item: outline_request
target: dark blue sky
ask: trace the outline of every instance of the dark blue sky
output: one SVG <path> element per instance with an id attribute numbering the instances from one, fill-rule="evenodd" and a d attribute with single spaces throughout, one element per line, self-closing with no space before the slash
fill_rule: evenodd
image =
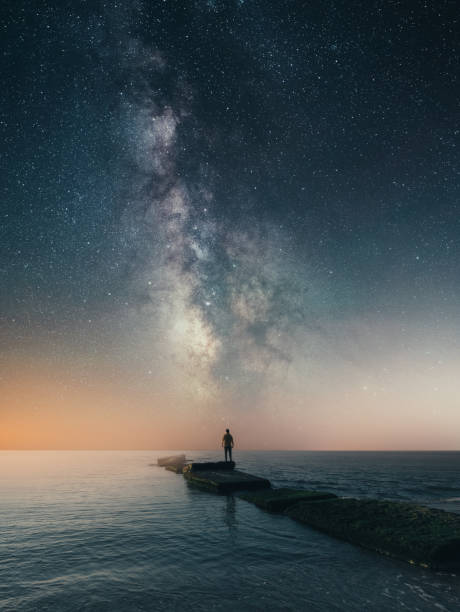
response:
<path id="1" fill-rule="evenodd" d="M 304 358 L 327 367 L 328 351 L 350 362 L 347 326 L 351 320 L 367 321 L 376 334 L 362 349 L 365 356 L 388 338 L 378 325 L 391 326 L 396 345 L 408 330 L 422 343 L 421 329 L 455 329 L 455 343 L 460 303 L 459 104 L 459 22 L 456 2 L 339 1 L 315 2 L 261 0 L 114 2 L 35 2 L 4 2 L 1 9 L 2 59 L 0 126 L 2 138 L 0 282 L 4 355 L 42 350 L 52 358 L 103 353 L 118 364 L 138 360 L 140 371 L 180 366 L 216 393 L 226 393 L 232 380 L 250 394 Z M 434 331 L 428 344 L 440 351 L 445 336 Z M 318 334 L 310 346 L 303 334 Z"/>

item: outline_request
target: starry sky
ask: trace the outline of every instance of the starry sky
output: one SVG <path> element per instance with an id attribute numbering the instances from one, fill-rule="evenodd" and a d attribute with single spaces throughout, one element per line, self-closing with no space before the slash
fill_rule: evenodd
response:
<path id="1" fill-rule="evenodd" d="M 459 69 L 460 41 L 458 8 L 455 1 L 339 0 L 157 0 L 151 1 L 17 0 L 1 3 L 2 85 L 0 93 L 1 171 L 0 279 L 0 448 L 218 448 L 224 427 L 231 427 L 240 448 L 309 449 L 460 449 L 460 338 Z"/>

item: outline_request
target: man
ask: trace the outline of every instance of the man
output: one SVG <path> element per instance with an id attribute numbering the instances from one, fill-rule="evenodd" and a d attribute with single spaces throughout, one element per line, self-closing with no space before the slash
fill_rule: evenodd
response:
<path id="1" fill-rule="evenodd" d="M 226 432 L 223 437 L 222 442 L 222 446 L 224 447 L 225 457 L 225 462 L 227 462 L 227 455 L 229 456 L 229 460 L 232 461 L 232 449 L 234 445 L 234 441 L 232 436 L 229 431 L 229 429 L 226 429 Z"/>

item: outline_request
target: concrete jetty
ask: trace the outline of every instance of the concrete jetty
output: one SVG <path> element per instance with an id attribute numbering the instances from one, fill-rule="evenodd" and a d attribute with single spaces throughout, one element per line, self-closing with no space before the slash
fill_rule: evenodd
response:
<path id="1" fill-rule="evenodd" d="M 165 467 L 166 470 L 171 471 L 178 474 L 182 474 L 183 469 L 185 464 L 186 458 L 184 454 L 172 456 L 158 458 L 157 463 L 160 467 Z"/>
<path id="2" fill-rule="evenodd" d="M 341 498 L 329 492 L 282 488 L 273 490 L 269 480 L 236 470 L 234 462 L 195 462 L 185 463 L 185 455 L 159 459 L 158 464 L 183 475 L 190 484 L 209 491 L 226 494 L 237 491 L 240 498 L 270 512 L 282 513 L 295 520 L 332 536 L 391 557 L 432 569 L 460 570 L 460 515 L 414 504 L 370 499 Z"/>
<path id="3" fill-rule="evenodd" d="M 182 463 L 178 463 L 180 464 L 173 465 L 169 465 L 165 466 L 166 471 L 170 471 L 177 474 L 182 474 L 183 472 L 184 464 Z"/>
<path id="4" fill-rule="evenodd" d="M 332 494 L 288 489 L 274 490 L 240 494 L 239 497 L 269 511 L 282 513 L 302 523 L 335 537 L 388 556 L 433 569 L 460 569 L 460 515 L 409 503 L 364 499 L 340 498 Z"/>
<path id="5" fill-rule="evenodd" d="M 157 462 L 158 466 L 165 467 L 172 465 L 185 464 L 186 459 L 185 454 L 181 454 L 179 455 L 170 456 L 159 458 L 158 457 Z"/>
<path id="6" fill-rule="evenodd" d="M 183 472 L 184 478 L 192 484 L 198 487 L 218 493 L 227 493 L 242 490 L 250 490 L 270 488 L 270 480 L 235 470 L 235 462 L 217 462 L 215 463 L 191 463 L 185 466 Z"/>
<path id="7" fill-rule="evenodd" d="M 338 497 L 331 493 L 315 491 L 300 490 L 287 488 L 271 489 L 249 493 L 242 493 L 237 496 L 248 501 L 265 510 L 273 512 L 283 512 L 293 505 L 303 501 L 308 502 L 329 499 L 335 499 Z"/>
<path id="8" fill-rule="evenodd" d="M 235 462 L 231 461 L 227 462 L 221 461 L 216 462 L 191 462 L 186 465 L 184 471 L 189 472 L 227 470 L 227 471 L 235 469 Z"/>

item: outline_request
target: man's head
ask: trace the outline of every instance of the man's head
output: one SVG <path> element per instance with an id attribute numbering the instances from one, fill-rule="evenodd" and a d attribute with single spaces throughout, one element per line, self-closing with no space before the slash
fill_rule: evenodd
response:
<path id="1" fill-rule="evenodd" d="M 226 432 L 229 433 L 229 429 L 227 427 Z"/>

